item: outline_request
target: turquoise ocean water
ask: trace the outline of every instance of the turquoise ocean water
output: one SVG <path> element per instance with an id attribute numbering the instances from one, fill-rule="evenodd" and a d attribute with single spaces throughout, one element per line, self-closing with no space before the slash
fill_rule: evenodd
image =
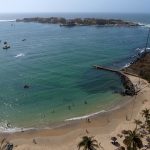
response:
<path id="1" fill-rule="evenodd" d="M 8 20 L 26 17 L 45 16 L 62 16 L 67 18 L 82 17 L 111 18 L 116 18 L 134 21 L 149 25 L 150 21 L 150 15 L 146 14 L 64 14 L 60 14 L 0 14 L 0 40 L 3 40 L 0 44 L 0 126 L 3 131 L 7 124 L 11 124 L 11 128 L 17 127 L 20 128 L 41 127 L 45 127 L 51 124 L 75 117 L 80 117 L 89 114 L 108 109 L 113 105 L 116 105 L 122 101 L 122 97 L 113 91 L 118 91 L 123 88 L 119 79 L 119 77 L 114 74 L 102 71 L 93 70 L 92 65 L 98 64 L 120 69 L 133 59 L 133 56 L 138 52 L 136 48 L 144 48 L 148 29 L 146 26 L 142 27 L 90 27 L 86 26 L 69 28 L 55 25 L 32 23 L 24 23 L 8 22 L 3 20 Z M 5 40 L 12 46 L 9 50 L 3 50 L 2 47 Z M 26 84 L 30 85 L 30 89 L 25 89 L 22 87 Z M 22 41 L 22 39 L 27 39 L 26 41 Z"/>

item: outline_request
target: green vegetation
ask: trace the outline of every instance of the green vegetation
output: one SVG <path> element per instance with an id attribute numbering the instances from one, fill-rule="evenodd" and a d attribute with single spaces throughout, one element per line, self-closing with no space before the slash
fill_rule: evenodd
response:
<path id="1" fill-rule="evenodd" d="M 83 148 L 83 150 L 97 150 L 95 149 L 99 148 L 99 146 L 97 140 L 93 139 L 95 138 L 93 137 L 84 136 L 83 138 L 82 136 L 82 140 L 78 145 L 78 149 L 80 150 L 80 148 Z"/>
<path id="2" fill-rule="evenodd" d="M 144 121 L 138 120 L 134 120 L 135 125 L 135 129 L 133 130 L 122 130 L 121 134 L 116 135 L 120 138 L 121 142 L 119 144 L 117 137 L 111 137 L 111 141 L 112 145 L 113 145 L 118 148 L 114 150 L 146 150 L 150 149 L 150 109 L 143 109 L 141 113 L 142 116 Z M 97 149 L 101 147 L 97 144 L 98 142 L 92 137 L 84 136 L 82 139 L 82 140 L 78 145 L 79 150 L 82 146 L 83 150 L 99 150 Z M 105 149 L 104 147 L 103 149 Z"/>
<path id="3" fill-rule="evenodd" d="M 125 135 L 123 142 L 124 144 L 127 148 L 127 150 L 137 150 L 139 148 L 140 150 L 143 146 L 142 139 L 141 141 L 142 136 L 140 135 L 136 129 L 132 131 L 130 130 L 129 130 L 127 135 Z"/>
<path id="4" fill-rule="evenodd" d="M 121 150 L 125 149 L 123 150 L 137 150 L 139 149 L 146 150 L 150 148 L 150 136 L 149 138 L 150 134 L 150 110 L 148 109 L 144 109 L 146 110 L 142 110 L 141 114 L 144 118 L 144 122 L 143 122 L 140 120 L 135 120 L 134 122 L 136 126 L 134 130 L 133 131 L 131 130 L 123 130 L 121 134 L 122 135 L 121 138 L 123 137 L 122 141 L 123 145 L 122 147 L 121 144 L 117 144 L 119 145 L 119 149 Z M 116 145 L 112 143 L 112 144 L 116 146 Z M 144 145 L 143 143 L 144 141 Z"/>
<path id="5" fill-rule="evenodd" d="M 130 66 L 122 70 L 124 71 L 139 75 L 139 77 L 141 77 L 149 81 L 150 83 L 150 53 L 148 52 L 144 53 L 142 56 L 138 57 L 133 63 L 132 62 Z"/>

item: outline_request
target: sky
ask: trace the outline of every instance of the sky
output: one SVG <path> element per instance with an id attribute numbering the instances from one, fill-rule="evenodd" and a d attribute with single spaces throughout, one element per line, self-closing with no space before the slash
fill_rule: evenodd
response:
<path id="1" fill-rule="evenodd" d="M 21 13 L 28 12 L 30 13 L 35 12 L 110 12 L 133 13 L 150 13 L 150 0 L 0 0 L 0 13 L 16 13 L 23 12 Z"/>

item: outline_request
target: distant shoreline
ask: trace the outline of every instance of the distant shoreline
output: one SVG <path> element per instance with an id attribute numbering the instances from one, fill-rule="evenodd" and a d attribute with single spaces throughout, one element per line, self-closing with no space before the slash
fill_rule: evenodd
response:
<path id="1" fill-rule="evenodd" d="M 20 19 L 16 19 L 16 22 L 32 22 L 46 24 L 59 24 L 61 26 L 66 26 L 70 27 L 77 26 L 94 26 L 92 25 L 101 26 L 117 26 L 121 27 L 119 26 L 132 27 L 136 27 L 141 25 L 139 24 L 134 22 L 122 20 L 120 19 L 107 19 L 91 18 L 82 18 L 68 19 L 61 17 L 53 17 L 45 18 L 39 17 L 35 17 L 33 18 L 28 18 Z"/>

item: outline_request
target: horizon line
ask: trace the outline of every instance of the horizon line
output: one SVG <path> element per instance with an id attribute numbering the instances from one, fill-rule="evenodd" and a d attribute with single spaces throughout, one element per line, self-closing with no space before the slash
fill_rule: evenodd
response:
<path id="1" fill-rule="evenodd" d="M 78 14 L 76 13 L 82 13 L 82 14 L 86 13 L 84 14 L 89 13 L 108 13 L 112 14 L 110 13 L 115 14 L 150 14 L 150 12 L 66 12 L 68 11 L 64 12 L 42 12 L 38 11 L 40 12 L 0 12 L 0 14 L 31 14 L 42 13 L 40 14 L 49 13 L 63 13 L 61 14 L 65 13 L 69 13 L 67 14 L 72 13 L 72 14 L 74 13 Z"/>

